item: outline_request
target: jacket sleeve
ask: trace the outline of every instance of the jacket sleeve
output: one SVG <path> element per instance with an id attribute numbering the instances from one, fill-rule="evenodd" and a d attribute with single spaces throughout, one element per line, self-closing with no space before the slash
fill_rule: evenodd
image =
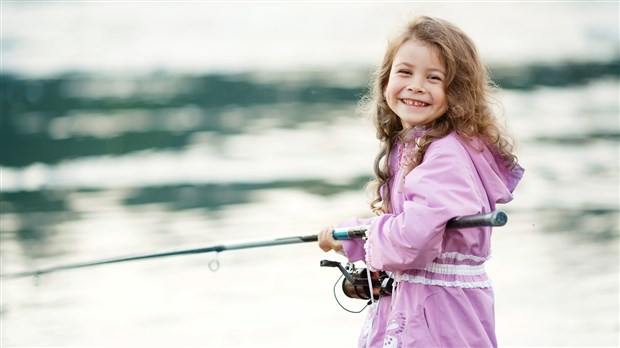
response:
<path id="1" fill-rule="evenodd" d="M 341 241 L 343 247 L 343 252 L 344 254 L 350 262 L 362 261 L 365 260 L 365 248 L 364 250 L 365 239 L 359 238 L 354 239 L 344 240 Z M 342 222 L 337 225 L 337 227 L 349 227 L 367 225 L 371 225 L 372 221 L 377 217 L 373 217 L 367 219 L 353 218 Z"/>
<path id="2" fill-rule="evenodd" d="M 415 268 L 423 268 L 435 259 L 441 250 L 446 223 L 453 217 L 479 213 L 484 209 L 483 199 L 487 200 L 480 186 L 478 177 L 468 153 L 455 138 L 444 141 L 438 140 L 429 145 L 423 162 L 406 176 L 404 187 L 405 198 L 402 212 L 395 214 L 385 214 L 376 218 L 369 229 L 366 245 L 366 263 L 371 269 L 397 272 Z"/>

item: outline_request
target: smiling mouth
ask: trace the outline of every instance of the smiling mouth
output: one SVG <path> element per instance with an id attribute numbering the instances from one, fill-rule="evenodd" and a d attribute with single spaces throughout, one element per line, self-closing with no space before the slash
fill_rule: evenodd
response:
<path id="1" fill-rule="evenodd" d="M 401 99 L 401 101 L 405 104 L 410 106 L 423 107 L 428 106 L 429 104 L 417 100 L 407 99 Z"/>

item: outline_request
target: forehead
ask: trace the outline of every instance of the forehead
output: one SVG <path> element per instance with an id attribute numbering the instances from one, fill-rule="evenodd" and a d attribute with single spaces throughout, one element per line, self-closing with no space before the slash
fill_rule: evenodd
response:
<path id="1" fill-rule="evenodd" d="M 408 39 L 398 49 L 394 58 L 393 65 L 403 64 L 414 65 L 425 65 L 437 69 L 445 70 L 445 65 L 441 56 L 440 55 L 438 50 L 433 46 L 416 40 Z"/>

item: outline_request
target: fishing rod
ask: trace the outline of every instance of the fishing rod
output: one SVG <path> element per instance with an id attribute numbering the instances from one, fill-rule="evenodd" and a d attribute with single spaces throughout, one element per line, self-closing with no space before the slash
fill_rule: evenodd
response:
<path id="1" fill-rule="evenodd" d="M 69 264 L 29 271 L 15 273 L 3 274 L 0 277 L 10 279 L 34 276 L 36 277 L 45 274 L 74 269 L 84 268 L 117 263 L 158 258 L 171 256 L 196 254 L 246 249 L 282 245 L 312 242 L 318 242 L 318 235 L 308 235 L 306 236 L 299 236 L 279 238 L 262 241 L 219 245 L 190 249 L 178 250 L 155 253 L 133 255 L 104 259 L 95 261 Z M 446 228 L 465 228 L 483 226 L 504 226 L 507 222 L 507 216 L 505 212 L 497 210 L 491 213 L 470 215 L 453 218 L 447 224 Z M 334 228 L 333 237 L 337 240 L 341 240 L 365 237 L 368 226 L 355 226 L 355 227 Z M 215 263 L 208 266 L 213 272 L 219 268 L 219 263 L 214 259 Z"/>

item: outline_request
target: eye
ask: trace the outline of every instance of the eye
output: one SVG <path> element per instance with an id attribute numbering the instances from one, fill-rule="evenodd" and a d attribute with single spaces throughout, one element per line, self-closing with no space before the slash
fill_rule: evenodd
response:
<path id="1" fill-rule="evenodd" d="M 397 74 L 406 75 L 412 75 L 411 71 L 406 69 L 399 69 L 397 72 Z"/>
<path id="2" fill-rule="evenodd" d="M 442 81 L 441 77 L 437 75 L 429 75 L 429 77 L 427 77 L 431 80 L 440 81 Z"/>

